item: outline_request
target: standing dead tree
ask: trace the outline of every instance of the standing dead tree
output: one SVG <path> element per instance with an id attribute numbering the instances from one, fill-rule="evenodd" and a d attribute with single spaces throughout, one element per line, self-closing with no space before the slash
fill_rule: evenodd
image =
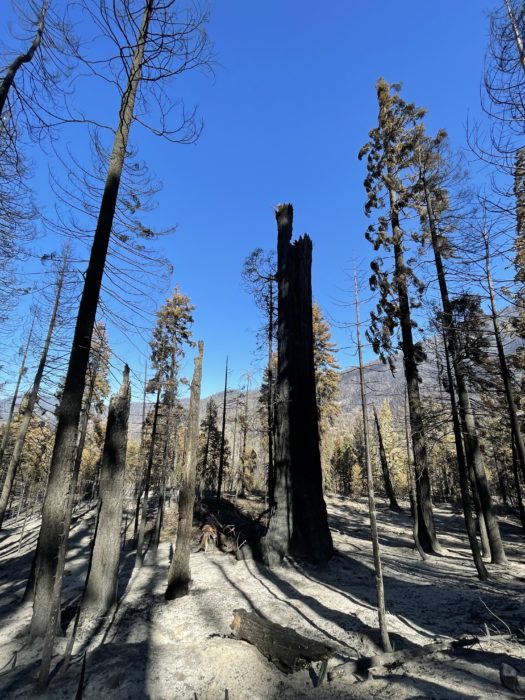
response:
<path id="1" fill-rule="evenodd" d="M 281 204 L 276 207 L 278 234 L 278 367 L 275 394 L 276 405 L 274 506 L 271 511 L 268 530 L 263 542 L 263 555 L 267 564 L 275 565 L 288 555 L 296 555 L 314 563 L 326 562 L 333 554 L 332 538 L 328 527 L 326 506 L 323 496 L 313 350 L 312 299 L 311 280 L 312 243 L 307 234 L 291 244 L 293 209 L 291 204 Z"/>
<path id="2" fill-rule="evenodd" d="M 106 0 L 82 0 L 87 14 L 106 35 L 107 40 L 116 43 L 122 64 L 120 72 L 113 72 L 113 58 L 105 61 L 121 94 L 118 124 L 116 129 L 87 270 L 85 276 L 63 393 L 57 411 L 57 430 L 38 544 L 35 593 L 31 632 L 33 638 L 44 634 L 52 618 L 52 595 L 59 573 L 57 567 L 59 547 L 67 538 L 72 512 L 68 505 L 68 493 L 76 488 L 70 475 L 75 452 L 89 352 L 119 193 L 120 182 L 129 148 L 129 134 L 135 115 L 135 106 L 137 99 L 147 102 L 148 90 L 157 90 L 158 105 L 166 105 L 167 94 L 161 84 L 185 71 L 207 64 L 207 36 L 204 30 L 206 15 L 189 11 L 184 15 L 175 10 L 175 0 L 122 0 L 117 4 Z M 160 125 L 150 128 L 153 132 L 177 140 L 177 130 L 168 130 L 165 110 L 160 116 Z M 91 62 L 91 68 L 100 75 L 100 63 Z M 182 130 L 192 125 L 185 118 Z"/>
<path id="3" fill-rule="evenodd" d="M 392 648 L 389 637 L 386 618 L 384 586 L 377 525 L 372 467 L 370 453 L 368 418 L 367 397 L 366 393 L 360 332 L 360 314 L 357 275 L 354 275 L 356 312 L 356 326 L 359 366 L 360 386 L 366 469 L 370 525 L 371 530 L 376 586 L 378 615 L 381 638 L 384 652 L 391 652 Z M 377 425 L 377 414 L 375 413 Z"/>
<path id="4" fill-rule="evenodd" d="M 185 457 L 181 479 L 177 536 L 174 555 L 170 567 L 168 575 L 168 583 L 165 595 L 166 600 L 182 597 L 188 593 L 188 589 L 191 578 L 190 564 L 191 536 L 195 495 L 197 451 L 199 436 L 199 414 L 202 373 L 202 364 L 204 348 L 203 341 L 198 342 L 198 355 L 194 363 L 194 372 L 191 387 L 188 421 L 188 430 L 186 434 Z"/>
<path id="5" fill-rule="evenodd" d="M 106 432 L 102 458 L 99 493 L 100 500 L 96 540 L 94 544 L 92 562 L 84 600 L 86 609 L 104 614 L 116 604 L 121 539 L 120 534 L 123 502 L 124 473 L 126 460 L 128 425 L 131 393 L 129 379 L 129 366 L 124 367 L 123 381 L 119 391 L 111 400 L 109 408 Z"/>
<path id="6" fill-rule="evenodd" d="M 30 390 L 22 403 L 20 424 L 16 437 L 13 452 L 7 470 L 0 498 L 0 529 L 2 526 L 13 483 L 19 466 L 26 437 L 37 401 L 53 335 L 55 328 L 66 271 L 68 264 L 68 258 L 66 254 L 61 270 L 58 276 L 55 297 L 47 332 L 38 367 Z"/>

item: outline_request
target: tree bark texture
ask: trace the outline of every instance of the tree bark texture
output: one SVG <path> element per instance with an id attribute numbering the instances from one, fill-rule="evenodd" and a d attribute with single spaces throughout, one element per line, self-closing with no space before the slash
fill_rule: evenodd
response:
<path id="1" fill-rule="evenodd" d="M 276 409 L 274 506 L 271 513 L 268 531 L 263 541 L 263 557 L 269 565 L 278 564 L 287 554 L 296 555 L 314 563 L 326 562 L 333 554 L 332 538 L 328 527 L 326 505 L 323 497 L 313 347 L 311 272 L 312 250 L 311 239 L 306 235 L 291 244 L 293 209 L 289 203 L 276 207 L 278 234 L 278 368 L 275 395 Z"/>
<path id="2" fill-rule="evenodd" d="M 195 495 L 197 456 L 197 452 L 199 433 L 199 414 L 204 344 L 200 340 L 198 346 L 199 352 L 194 364 L 194 372 L 191 387 L 185 454 L 179 497 L 179 506 L 177 536 L 174 553 L 168 575 L 168 583 L 165 595 L 166 601 L 185 596 L 188 592 L 191 579 L 190 558 L 192 539 L 192 530 Z"/>
<path id="3" fill-rule="evenodd" d="M 76 322 L 71 353 L 62 396 L 57 412 L 57 428 L 48 484 L 44 503 L 37 555 L 35 597 L 31 627 L 31 637 L 43 636 L 52 613 L 51 605 L 54 580 L 57 574 L 58 552 L 61 540 L 69 530 L 71 513 L 65 512 L 69 491 L 75 489 L 72 474 L 87 366 L 104 270 L 125 158 L 130 128 L 133 120 L 134 107 L 140 81 L 151 11 L 151 0 L 147 0 L 141 25 L 138 34 L 127 86 L 123 93 L 116 132 L 97 223 Z"/>
<path id="4" fill-rule="evenodd" d="M 291 673 L 302 668 L 312 661 L 325 661 L 335 652 L 332 648 L 322 642 L 305 637 L 294 630 L 269 621 L 254 612 L 249 612 L 243 609 L 236 609 L 231 627 L 234 636 L 255 646 L 263 655 L 269 659 L 282 671 L 286 673 Z"/>
<path id="5" fill-rule="evenodd" d="M 101 465 L 99 495 L 100 505 L 96 539 L 94 545 L 92 563 L 84 600 L 85 608 L 105 614 L 117 602 L 118 573 L 121 543 L 120 533 L 122 518 L 124 477 L 126 458 L 129 414 L 131 396 L 129 378 L 129 369 L 126 364 L 122 384 L 119 391 L 112 399 L 109 407 L 107 425 Z"/>

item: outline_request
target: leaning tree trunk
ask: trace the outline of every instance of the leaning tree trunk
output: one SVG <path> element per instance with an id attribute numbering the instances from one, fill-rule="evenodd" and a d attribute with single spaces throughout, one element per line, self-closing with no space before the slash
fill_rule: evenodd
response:
<path id="1" fill-rule="evenodd" d="M 165 600 L 186 596 L 191 579 L 190 558 L 192 535 L 193 512 L 195 499 L 196 469 L 199 431 L 199 413 L 204 343 L 199 341 L 199 354 L 195 360 L 194 373 L 191 388 L 188 421 L 188 430 L 186 436 L 185 459 L 184 459 L 179 498 L 178 529 L 175 550 L 168 574 L 168 584 L 165 594 Z"/>
<path id="2" fill-rule="evenodd" d="M 267 534 L 263 541 L 263 556 L 268 565 L 278 564 L 287 554 L 296 555 L 314 563 L 326 562 L 333 554 L 332 538 L 328 527 L 326 506 L 323 498 L 313 348 L 311 275 L 312 247 L 311 239 L 306 235 L 291 244 L 293 209 L 289 203 L 276 207 L 278 234 L 278 367 L 275 393 L 276 407 L 274 507 L 271 512 Z"/>
<path id="3" fill-rule="evenodd" d="M 443 317 L 448 349 L 455 375 L 461 420 L 465 435 L 466 453 L 469 471 L 475 475 L 475 484 L 472 491 L 479 494 L 480 509 L 478 513 L 479 520 L 481 525 L 481 512 L 486 526 L 493 564 L 506 564 L 506 558 L 496 517 L 493 509 L 491 496 L 482 457 L 476 425 L 465 375 L 463 371 L 458 345 L 452 310 L 441 252 L 439 235 L 427 181 L 423 178 L 423 185 L 431 239 L 443 310 Z"/>
<path id="4" fill-rule="evenodd" d="M 148 0 L 138 34 L 127 86 L 122 95 L 118 126 L 116 132 L 89 262 L 85 278 L 62 397 L 57 410 L 57 427 L 48 485 L 45 498 L 38 544 L 38 558 L 36 569 L 35 601 L 31 626 L 31 637 L 43 636 L 52 614 L 52 593 L 57 572 L 58 552 L 61 540 L 69 530 L 71 514 L 66 507 L 69 491 L 75 489 L 71 474 L 74 457 L 91 341 L 117 201 L 135 103 L 140 82 L 152 4 Z"/>
<path id="5" fill-rule="evenodd" d="M 21 418 L 11 458 L 7 468 L 6 474 L 0 498 L 0 530 L 2 526 L 15 477 L 19 466 L 26 437 L 36 404 L 54 330 L 68 261 L 66 256 L 58 278 L 56 294 L 46 337 L 40 360 L 31 389 L 22 402 Z"/>
<path id="6" fill-rule="evenodd" d="M 40 12 L 38 25 L 32 42 L 27 52 L 19 55 L 8 65 L 4 75 L 0 82 L 0 116 L 2 115 L 6 104 L 9 92 L 13 85 L 18 71 L 24 64 L 32 61 L 35 53 L 41 44 L 45 23 L 45 18 L 48 2 L 44 0 Z"/>
<path id="7" fill-rule="evenodd" d="M 25 365 L 33 331 L 35 317 L 33 315 L 33 318 L 27 342 L 23 352 L 22 359 L 9 411 L 4 427 L 4 431 L 0 448 L 0 468 L 3 468 L 3 460 L 9 437 L 13 417 L 16 406 L 20 384 L 25 372 Z"/>
<path id="8" fill-rule="evenodd" d="M 394 511 L 401 512 L 401 509 L 398 503 L 392 482 L 390 472 L 379 421 L 375 405 L 373 408 L 379 446 L 379 454 L 386 494 L 389 499 L 389 508 Z"/>
<path id="9" fill-rule="evenodd" d="M 103 615 L 115 605 L 117 600 L 118 572 L 120 554 L 124 480 L 130 403 L 129 367 L 125 365 L 123 380 L 120 390 L 112 399 L 109 407 L 106 432 L 101 466 L 99 494 L 100 503 L 96 539 L 94 544 L 92 562 L 83 603 L 85 609 Z"/>

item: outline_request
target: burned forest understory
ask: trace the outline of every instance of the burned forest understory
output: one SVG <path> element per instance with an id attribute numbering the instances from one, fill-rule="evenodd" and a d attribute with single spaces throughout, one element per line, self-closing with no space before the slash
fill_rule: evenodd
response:
<path id="1" fill-rule="evenodd" d="M 94 526 L 95 512 L 80 505 L 75 516 L 66 566 L 62 626 L 55 654 L 59 666 L 44 697 L 75 696 L 83 675 L 84 697 L 173 697 L 224 698 L 247 698 L 346 697 L 515 697 L 501 682 L 500 673 L 503 663 L 525 673 L 524 613 L 525 577 L 518 522 L 506 514 L 500 518 L 510 565 L 508 570 L 489 565 L 491 580 L 481 583 L 469 558 L 460 512 L 448 506 L 437 507 L 436 515 L 445 555 L 422 561 L 414 548 L 407 502 L 402 513 L 392 512 L 382 500 L 377 505 L 387 605 L 387 620 L 395 655 L 410 652 L 406 657 L 390 659 L 382 652 L 376 619 L 373 561 L 366 502 L 334 497 L 328 499 L 329 522 L 336 552 L 324 567 L 288 560 L 272 571 L 251 556 L 265 519 L 263 499 L 252 497 L 215 509 L 211 503 L 199 510 L 193 527 L 191 563 L 193 578 L 190 596 L 166 603 L 163 599 L 176 525 L 177 504 L 167 506 L 165 531 L 156 552 L 149 546 L 142 569 L 133 573 L 133 553 L 130 527 L 121 533 L 124 543 L 119 575 L 120 602 L 111 616 L 86 623 L 77 632 L 75 647 L 65 671 L 60 668 L 72 629 L 87 565 L 86 555 Z M 7 565 L 0 581 L 2 631 L 0 691 L 3 697 L 26 698 L 38 668 L 38 649 L 24 641 L 30 619 L 29 605 L 19 607 L 38 528 L 38 518 L 27 521 L 18 552 L 22 523 L 8 523 L 8 538 L 2 543 L 0 554 Z M 238 639 L 231 628 L 236 610 L 252 611 L 262 619 L 291 630 L 328 648 L 327 673 L 321 678 L 322 661 L 305 661 L 294 671 L 279 664 L 279 659 L 268 659 L 253 644 Z M 209 523 L 218 533 L 203 551 L 201 527 Z M 452 642 L 467 638 L 468 646 L 454 650 Z M 344 668 L 359 659 L 363 670 Z M 130 502 L 125 520 L 131 524 L 132 506 Z"/>

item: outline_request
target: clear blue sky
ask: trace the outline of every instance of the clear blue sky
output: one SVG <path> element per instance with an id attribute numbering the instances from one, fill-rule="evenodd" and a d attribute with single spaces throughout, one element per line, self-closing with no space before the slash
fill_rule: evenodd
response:
<path id="1" fill-rule="evenodd" d="M 488 36 L 487 12 L 496 6 L 495 2 L 410 0 L 365 2 L 338 0 L 323 4 L 309 0 L 264 1 L 217 0 L 211 3 L 209 33 L 215 45 L 217 64 L 214 78 L 198 76 L 180 81 L 180 96 L 190 105 L 197 101 L 206 128 L 195 146 L 172 146 L 150 139 L 136 142 L 152 170 L 164 183 L 155 217 L 159 225 L 178 225 L 177 233 L 167 243 L 166 253 L 175 266 L 174 280 L 196 305 L 195 337 L 206 341 L 203 395 L 222 389 L 225 356 L 229 355 L 233 387 L 246 370 L 256 371 L 254 331 L 259 323 L 258 313 L 242 286 L 240 272 L 245 256 L 256 247 L 273 248 L 276 234 L 273 205 L 286 200 L 294 204 L 296 235 L 307 231 L 314 241 L 313 292 L 326 314 L 337 322 L 353 321 L 352 297 L 349 273 L 357 263 L 365 272 L 373 251 L 364 238 L 364 166 L 356 157 L 377 119 L 374 83 L 380 75 L 392 82 L 403 82 L 403 97 L 428 108 L 428 131 L 446 127 L 456 148 L 465 144 L 466 121 L 479 116 L 480 83 Z M 349 331 L 334 327 L 333 338 L 341 347 L 350 345 Z M 354 363 L 353 347 L 339 353 L 342 367 Z M 122 353 L 126 344 L 115 335 L 112 339 Z M 141 361 L 136 353 L 131 359 L 138 371 Z M 2 11 L 8 0 L 0 0 Z"/>

